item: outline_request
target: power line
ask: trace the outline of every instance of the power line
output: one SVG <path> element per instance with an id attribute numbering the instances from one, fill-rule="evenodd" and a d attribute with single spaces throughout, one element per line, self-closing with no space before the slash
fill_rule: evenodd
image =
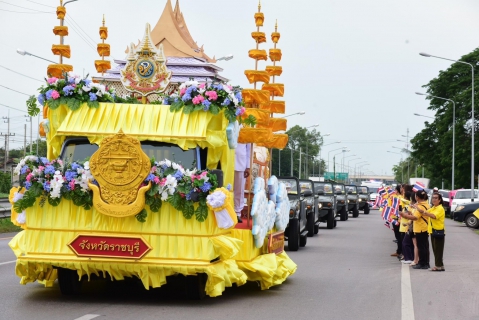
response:
<path id="1" fill-rule="evenodd" d="M 73 18 L 70 13 L 66 18 L 70 19 L 76 26 L 78 28 L 92 41 L 92 43 L 96 45 L 97 43 L 97 41 L 91 38 L 81 27 Z"/>
<path id="2" fill-rule="evenodd" d="M 42 82 L 44 81 L 28 76 L 23 74 L 15 71 L 4 66 L 0 65 L 0 67 L 12 72 L 20 75 L 31 79 L 37 81 Z"/>
<path id="3" fill-rule="evenodd" d="M 52 12 L 40 12 L 42 11 L 34 12 L 24 12 L 9 10 L 4 9 L 0 9 L 0 11 L 10 12 L 14 13 L 29 14 L 33 14 L 46 13 L 55 14 Z"/>
<path id="4" fill-rule="evenodd" d="M 56 8 L 53 6 L 51 6 L 39 3 L 34 1 L 28 0 L 26 0 L 26 1 L 37 4 L 38 5 L 47 6 L 45 7 Z"/>
<path id="5" fill-rule="evenodd" d="M 9 3 L 5 1 L 0 0 L 0 2 L 5 3 L 5 4 L 20 8 L 34 11 L 45 13 L 52 13 L 50 12 L 45 12 L 34 9 L 33 9 L 26 7 L 20 6 L 13 4 Z"/>
<path id="6" fill-rule="evenodd" d="M 88 41 L 75 26 L 76 25 L 72 24 L 70 25 L 72 29 L 85 43 L 95 51 L 96 51 L 95 47 L 89 42 Z M 72 21 L 66 17 L 65 17 L 67 21 Z"/>
<path id="7" fill-rule="evenodd" d="M 23 112 L 27 113 L 27 111 L 18 109 L 13 107 L 7 106 L 9 105 L 1 104 L 0 102 L 0 106 L 3 106 L 7 108 Z"/>
<path id="8" fill-rule="evenodd" d="M 10 88 L 2 85 L 0 85 L 0 87 L 2 87 L 9 90 L 22 94 L 27 96 L 31 96 L 30 95 L 16 90 Z"/>

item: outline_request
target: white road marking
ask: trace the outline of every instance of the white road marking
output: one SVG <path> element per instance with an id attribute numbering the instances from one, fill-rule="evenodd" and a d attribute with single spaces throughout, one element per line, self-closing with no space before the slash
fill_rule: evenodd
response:
<path id="1" fill-rule="evenodd" d="M 93 319 L 100 316 L 101 315 L 91 314 L 87 314 L 83 316 L 75 319 L 73 320 L 88 320 Z"/>
<path id="2" fill-rule="evenodd" d="M 14 261 L 2 262 L 1 261 L 0 265 L 10 264 L 11 263 L 15 263 L 16 261 L 15 259 Z"/>
<path id="3" fill-rule="evenodd" d="M 415 320 L 414 312 L 414 308 L 412 294 L 410 274 L 410 268 L 409 264 L 402 264 L 401 277 L 401 299 L 402 303 L 401 308 L 401 320 Z"/>

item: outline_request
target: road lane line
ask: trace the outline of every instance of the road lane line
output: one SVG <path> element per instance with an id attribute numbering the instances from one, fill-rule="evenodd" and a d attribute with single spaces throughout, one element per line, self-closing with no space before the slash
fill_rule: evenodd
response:
<path id="1" fill-rule="evenodd" d="M 75 319 L 73 320 L 88 320 L 93 319 L 100 316 L 101 315 L 91 314 L 87 314 L 83 316 Z"/>
<path id="2" fill-rule="evenodd" d="M 9 237 L 5 238 L 0 238 L 0 240 L 14 239 L 12 238 L 14 237 Z"/>
<path id="3" fill-rule="evenodd" d="M 14 261 L 2 262 L 1 261 L 0 265 L 4 265 L 14 263 L 17 261 L 15 259 Z"/>
<path id="4" fill-rule="evenodd" d="M 401 302 L 402 300 L 401 309 L 401 320 L 415 320 L 411 285 L 410 274 L 410 268 L 409 264 L 402 264 L 401 277 Z"/>

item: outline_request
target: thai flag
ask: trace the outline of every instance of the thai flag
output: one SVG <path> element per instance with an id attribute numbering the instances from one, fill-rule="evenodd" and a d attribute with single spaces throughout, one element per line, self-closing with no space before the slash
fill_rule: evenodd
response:
<path id="1" fill-rule="evenodd" d="M 425 187 L 425 185 L 419 181 L 418 181 L 414 184 L 413 189 L 413 191 L 416 192 L 424 189 Z"/>
<path id="2" fill-rule="evenodd" d="M 397 211 L 399 207 L 399 202 L 400 202 L 399 198 L 395 197 L 394 196 L 391 207 L 395 210 L 393 211 Z"/>
<path id="3" fill-rule="evenodd" d="M 382 216 L 384 221 L 390 221 L 391 207 L 386 207 L 383 212 Z"/>

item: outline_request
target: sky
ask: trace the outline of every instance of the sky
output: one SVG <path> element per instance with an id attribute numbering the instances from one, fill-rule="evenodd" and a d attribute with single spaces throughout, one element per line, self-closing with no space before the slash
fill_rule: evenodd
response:
<path id="1" fill-rule="evenodd" d="M 265 15 L 265 23 L 261 31 L 266 32 L 268 42 L 260 45 L 260 50 L 274 47 L 269 36 L 277 19 L 281 38 L 278 45 L 284 55 L 282 60 L 283 74 L 276 81 L 285 84 L 286 115 L 305 110 L 305 114 L 288 117 L 288 128 L 297 125 L 307 127 L 319 124 L 316 129 L 327 135 L 321 155 L 325 158 L 338 152 L 332 150 L 345 146 L 350 150 L 345 161 L 357 158 L 349 163 L 366 161 L 370 164 L 362 168 L 378 174 L 392 174 L 392 166 L 406 156 L 399 148 L 405 148 L 408 128 L 410 137 L 421 131 L 427 118 L 414 116 L 413 113 L 435 116 L 428 108 L 428 101 L 413 92 L 425 90 L 421 87 L 451 65 L 448 61 L 420 56 L 419 51 L 455 60 L 474 50 L 479 42 L 479 0 L 295 0 L 262 0 L 262 11 Z M 56 62 L 58 58 L 51 53 L 51 44 L 59 44 L 59 38 L 53 35 L 52 28 L 60 23 L 53 13 L 60 0 L 0 0 L 0 7 L 0 117 L 10 117 L 10 131 L 14 133 L 9 148 L 23 147 L 26 106 L 27 95 L 36 94 L 46 73 L 48 62 L 29 56 L 22 56 L 16 53 L 17 48 Z M 66 63 L 73 64 L 75 73 L 95 75 L 94 60 L 99 59 L 95 44 L 100 42 L 98 31 L 104 13 L 109 33 L 107 41 L 111 46 L 112 58 L 124 59 L 126 46 L 142 37 L 145 23 L 156 24 L 167 0 L 79 0 L 68 4 L 66 25 L 70 26 L 70 34 L 64 41 L 71 46 L 72 56 Z M 225 1 L 215 0 L 180 0 L 180 6 L 192 36 L 209 56 L 235 55 L 232 60 L 216 63 L 225 70 L 221 74 L 230 79 L 231 84 L 252 89 L 244 74 L 244 69 L 254 69 L 254 61 L 248 57 L 248 51 L 256 46 L 249 33 L 256 30 L 253 17 L 258 5 L 258 0 Z M 4 119 L 0 120 L 0 133 L 6 133 L 8 129 Z M 259 69 L 263 69 L 272 62 L 259 62 Z M 37 126 L 34 118 L 33 139 L 36 139 Z M 13 92 L 5 87 L 24 93 Z"/>

